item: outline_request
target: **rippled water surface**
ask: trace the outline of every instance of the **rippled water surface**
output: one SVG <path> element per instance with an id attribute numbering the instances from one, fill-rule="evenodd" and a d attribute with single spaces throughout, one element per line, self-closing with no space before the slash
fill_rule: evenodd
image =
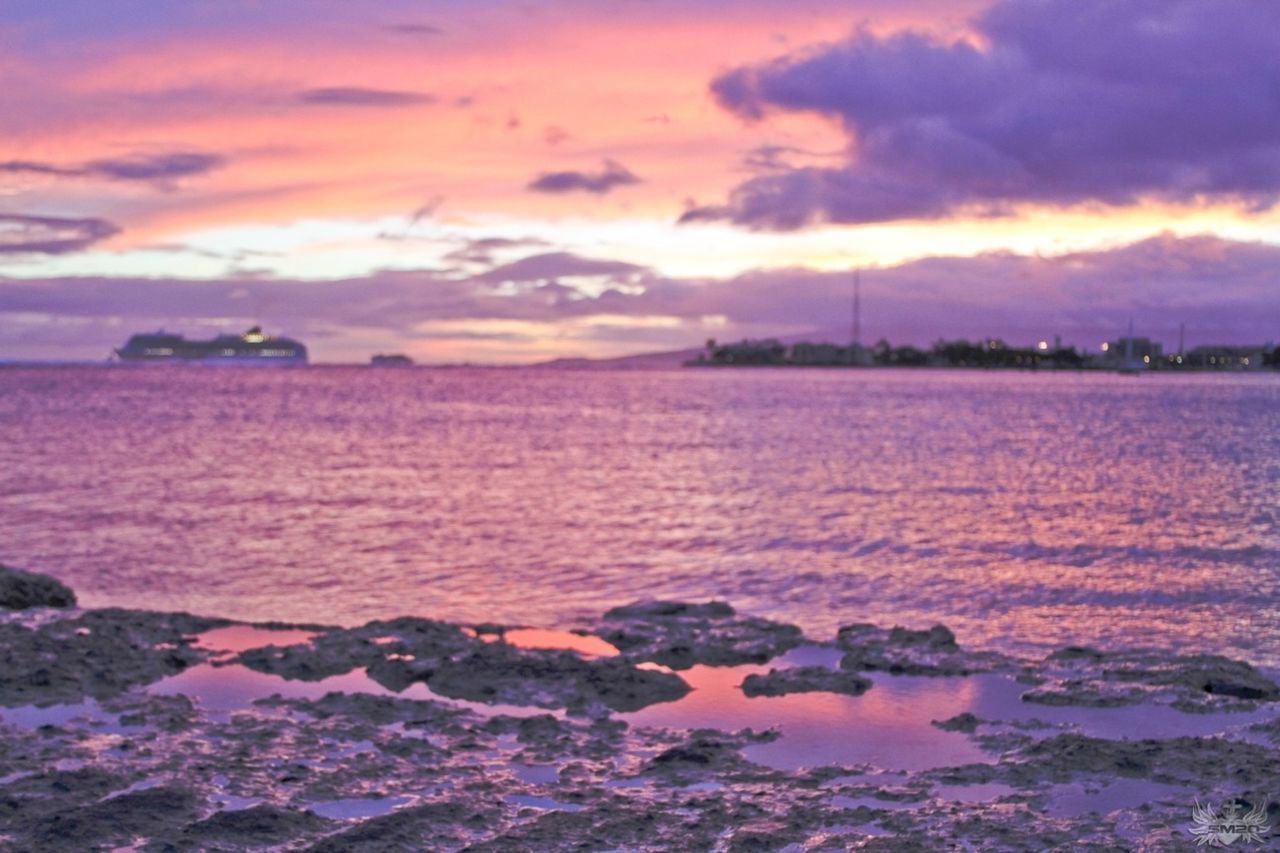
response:
<path id="1" fill-rule="evenodd" d="M 1063 375 L 963 372 L 732 370 L 648 372 L 568 372 L 541 370 L 315 368 L 291 371 L 67 369 L 0 370 L 0 562 L 55 574 L 75 587 L 83 603 L 187 610 L 244 619 L 355 623 L 404 613 L 458 620 L 565 626 L 640 597 L 724 598 L 743 610 L 797 622 L 819 639 L 848 622 L 951 625 L 963 643 L 1016 651 L 1079 642 L 1206 649 L 1280 666 L 1280 377 Z"/>

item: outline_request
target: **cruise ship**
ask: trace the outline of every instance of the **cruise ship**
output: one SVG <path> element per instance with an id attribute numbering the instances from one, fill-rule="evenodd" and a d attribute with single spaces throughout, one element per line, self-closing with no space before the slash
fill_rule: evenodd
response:
<path id="1" fill-rule="evenodd" d="M 241 335 L 221 335 L 209 340 L 187 340 L 184 336 L 162 332 L 133 335 L 124 346 L 114 351 L 117 358 L 122 362 L 134 364 L 183 364 L 253 366 L 294 366 L 307 364 L 307 349 L 301 342 L 285 337 L 271 337 L 264 334 L 260 327 L 255 326 Z"/>

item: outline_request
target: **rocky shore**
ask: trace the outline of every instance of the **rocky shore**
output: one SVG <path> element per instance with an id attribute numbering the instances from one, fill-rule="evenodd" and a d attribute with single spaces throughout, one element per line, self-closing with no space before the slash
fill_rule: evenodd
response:
<path id="1" fill-rule="evenodd" d="M 25 850 L 724 850 L 1186 850 L 1194 846 L 1194 803 L 1265 808 L 1264 845 L 1280 844 L 1280 689 L 1269 674 L 1225 657 L 1067 646 L 1037 661 L 966 649 L 946 627 L 888 628 L 850 621 L 833 639 L 807 638 L 794 626 L 741 614 L 725 603 L 644 602 L 611 609 L 598 623 L 569 632 L 402 617 L 349 628 L 320 625 L 249 625 L 226 619 L 122 609 L 78 610 L 73 592 L 52 578 L 0 567 L 0 849 Z M 830 744 L 819 760 L 796 759 L 804 738 Z M 883 760 L 848 762 L 879 745 Z"/>

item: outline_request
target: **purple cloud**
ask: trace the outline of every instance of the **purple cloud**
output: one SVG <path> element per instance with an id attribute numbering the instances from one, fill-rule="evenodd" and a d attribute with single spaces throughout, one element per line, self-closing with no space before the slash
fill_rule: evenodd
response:
<path id="1" fill-rule="evenodd" d="M 156 155 L 139 155 L 135 157 L 98 159 L 74 166 L 60 166 L 46 162 L 17 160 L 0 163 L 0 172 L 41 174 L 60 177 L 85 177 L 121 181 L 165 183 L 176 179 L 204 174 L 225 165 L 225 158 L 215 153 L 176 152 Z"/>
<path id="2" fill-rule="evenodd" d="M 349 280 L 299 281 L 238 276 L 202 281 L 96 277 L 31 280 L 0 277 L 0 342 L 0 359 L 38 352 L 57 357 L 96 357 L 118 343 L 123 331 L 163 327 L 191 330 L 261 323 L 316 340 L 325 359 L 324 340 L 369 333 L 400 341 L 491 331 L 468 323 L 495 320 L 555 323 L 593 317 L 612 318 L 598 333 L 613 342 L 627 340 L 638 351 L 696 346 L 709 335 L 723 340 L 776 335 L 815 340 L 847 340 L 851 273 L 792 269 L 762 270 L 727 279 L 675 279 L 631 263 L 548 252 L 472 276 L 458 276 L 456 270 L 387 271 Z M 1180 324 L 1187 323 L 1187 344 L 1274 342 L 1278 337 L 1280 247 L 1204 236 L 1185 238 L 1162 235 L 1121 248 L 1048 257 L 998 252 L 970 257 L 938 257 L 862 272 L 863 339 L 926 345 L 937 339 L 1000 337 L 1020 345 L 1061 334 L 1065 342 L 1091 348 L 1124 332 L 1131 317 L 1139 332 L 1176 346 Z M 90 324 L 97 331 L 74 342 L 81 350 L 54 351 L 58 325 Z M 593 276 L 604 286 L 581 290 L 571 285 L 575 276 Z M 674 317 L 676 324 L 625 323 L 625 318 Z M 424 332 L 422 326 L 444 322 L 446 330 Z"/>
<path id="3" fill-rule="evenodd" d="M 726 204 L 689 210 L 682 220 L 727 219 L 754 228 L 787 230 L 818 222 L 856 223 L 944 217 L 958 213 L 1002 214 L 1018 203 L 1064 206 L 1085 203 L 1128 205 L 1145 198 L 1184 203 L 1212 200 L 1239 202 L 1255 210 L 1269 209 L 1280 195 L 1280 5 L 1249 0 L 1000 0 L 972 23 L 982 46 L 912 33 L 881 37 L 862 31 L 846 41 L 726 73 L 713 81 L 712 90 L 721 105 L 750 122 L 776 111 L 805 111 L 837 119 L 850 138 L 848 161 L 840 167 L 801 167 L 758 176 L 738 185 Z"/>
<path id="4" fill-rule="evenodd" d="M 97 242 L 119 233 L 119 228 L 106 220 L 95 218 L 71 218 L 35 216 L 16 214 L 0 214 L 0 255 L 25 254 L 65 254 L 83 250 Z"/>
<path id="5" fill-rule="evenodd" d="M 442 35 L 443 31 L 438 27 L 433 25 L 421 23 L 400 23 L 385 26 L 386 31 L 404 35 L 423 36 L 435 36 Z"/>
<path id="6" fill-rule="evenodd" d="M 435 96 L 417 92 L 356 87 L 326 87 L 305 90 L 297 94 L 297 100 L 303 104 L 323 106 L 388 107 L 401 107 L 435 103 Z"/>
<path id="7" fill-rule="evenodd" d="M 622 165 L 612 160 L 605 160 L 601 172 L 562 171 L 543 173 L 526 187 L 531 191 L 557 194 L 578 191 L 600 194 L 607 193 L 616 187 L 639 183 L 640 179 Z"/>
<path id="8" fill-rule="evenodd" d="M 531 256 L 493 268 L 475 277 L 477 281 L 496 283 L 508 282 L 519 283 L 546 282 L 562 277 L 606 277 L 623 278 L 648 271 L 644 267 L 621 261 L 588 258 L 566 252 L 552 252 Z"/>

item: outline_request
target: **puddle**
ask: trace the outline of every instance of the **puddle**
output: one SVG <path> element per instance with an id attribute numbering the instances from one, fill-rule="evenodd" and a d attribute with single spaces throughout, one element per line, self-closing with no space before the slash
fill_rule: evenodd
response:
<path id="1" fill-rule="evenodd" d="M 728 667 L 695 666 L 681 673 L 694 689 L 682 699 L 621 716 L 631 724 L 687 728 L 714 728 L 731 731 L 749 728 L 759 731 L 777 728 L 782 736 L 774 742 L 747 746 L 743 752 L 751 760 L 779 770 L 829 765 L 854 766 L 868 764 L 891 770 L 919 770 L 987 761 L 991 758 L 963 734 L 939 730 L 929 722 L 953 716 L 973 703 L 977 689 L 970 679 L 943 679 L 920 677 L 877 677 L 873 688 L 859 697 L 824 692 L 749 698 L 739 688 L 745 675 L 768 671 L 769 665 Z"/>
<path id="2" fill-rule="evenodd" d="M 619 654 L 618 649 L 599 637 L 591 635 L 580 635 L 568 631 L 527 628 L 507 630 L 502 637 L 508 644 L 523 649 L 562 650 L 574 651 L 587 657 L 613 657 Z"/>
<path id="3" fill-rule="evenodd" d="M 287 699 L 317 700 L 329 693 L 365 694 L 423 701 L 435 701 L 456 708 L 470 710 L 485 716 L 504 715 L 518 717 L 549 715 L 563 717 L 563 711 L 498 704 L 490 705 L 440 696 L 429 689 L 425 683 L 414 683 L 398 694 L 370 678 L 364 668 L 314 681 L 292 680 L 274 674 L 262 673 L 239 664 L 217 666 L 210 664 L 200 664 L 181 673 L 156 682 L 146 688 L 146 692 L 156 695 L 185 695 L 198 703 L 206 712 L 225 715 L 233 712 L 253 709 L 255 701 L 277 695 Z"/>
<path id="4" fill-rule="evenodd" d="M 641 788 L 646 786 L 651 781 L 643 777 L 631 777 L 627 778 L 620 778 L 610 779 L 605 782 L 605 787 L 610 788 Z"/>
<path id="5" fill-rule="evenodd" d="M 1047 811 L 1050 816 L 1061 818 L 1075 818 L 1091 813 L 1102 815 L 1121 809 L 1132 809 L 1145 804 L 1164 800 L 1185 801 L 1189 814 L 1197 793 L 1189 788 L 1137 779 L 1117 779 L 1103 786 L 1090 783 L 1077 783 L 1053 786 L 1050 790 Z"/>
<path id="6" fill-rule="evenodd" d="M 505 799 L 509 803 L 517 806 L 547 810 L 556 810 L 574 812 L 582 810 L 582 806 L 574 804 L 563 803 L 551 798 L 528 795 L 508 795 Z"/>
<path id="7" fill-rule="evenodd" d="M 559 779 L 559 768 L 553 765 L 529 765 L 515 762 L 512 766 L 517 778 L 525 782 L 533 784 L 555 784 Z"/>
<path id="8" fill-rule="evenodd" d="M 993 801 L 1003 797 L 1018 793 L 1018 789 L 1002 783 L 978 783 L 962 785 L 935 784 L 933 788 L 934 796 L 939 800 L 967 803 L 979 803 Z"/>
<path id="9" fill-rule="evenodd" d="M 812 645 L 804 645 L 793 648 L 784 654 L 769 661 L 768 666 L 775 668 L 782 668 L 806 666 L 820 666 L 834 670 L 839 669 L 839 664 L 845 652 L 837 648 Z"/>
<path id="10" fill-rule="evenodd" d="M 352 798 L 313 802 L 306 805 L 310 810 L 323 817 L 331 819 L 364 819 L 382 816 L 388 814 L 397 808 L 411 802 L 412 798 L 407 796 L 397 796 L 380 798 Z"/>
<path id="11" fill-rule="evenodd" d="M 263 800 L 259 798 L 242 797 L 223 793 L 212 795 L 211 800 L 219 806 L 219 810 L 228 812 L 245 810 L 261 804 Z"/>
<path id="12" fill-rule="evenodd" d="M 1087 736 L 1110 739 L 1140 738 L 1163 739 L 1187 736 L 1200 737 L 1218 734 L 1232 728 L 1268 719 L 1275 714 L 1273 710 L 1224 713 L 1186 713 L 1170 707 L 1146 704 L 1104 708 L 1043 705 L 1021 701 L 1021 695 L 1031 688 L 1007 676 L 987 674 L 956 680 L 972 682 L 976 688 L 970 705 L 955 712 L 969 711 L 981 719 L 1020 722 L 1039 720 L 1052 724 L 1065 725 Z M 882 680 L 877 678 L 872 693 L 881 686 Z"/>
<path id="13" fill-rule="evenodd" d="M 103 728 L 107 731 L 118 733 L 126 728 L 120 725 L 118 716 L 103 709 L 96 701 L 89 699 L 82 703 L 42 706 L 24 706 L 0 708 L 0 722 L 26 729 L 34 729 L 44 725 L 61 726 L 76 720 L 87 721 Z"/>
<path id="14" fill-rule="evenodd" d="M 1113 739 L 1140 736 L 1165 739 L 1183 736 L 1208 736 L 1269 718 L 1274 712 L 1187 714 L 1172 708 L 1146 705 L 1103 708 L 1042 706 L 1020 700 L 1028 687 L 1007 676 L 934 677 L 869 674 L 875 685 L 860 697 L 821 692 L 747 698 L 739 686 L 748 674 L 764 672 L 781 662 L 796 665 L 823 665 L 832 650 L 819 647 L 800 648 L 768 664 L 730 667 L 695 666 L 679 674 L 694 688 L 685 698 L 620 716 L 632 724 L 692 729 L 697 728 L 779 730 L 781 737 L 774 742 L 747 746 L 743 752 L 749 759 L 782 771 L 826 765 L 852 766 L 869 765 L 886 770 L 915 771 L 995 760 L 964 733 L 943 731 L 931 724 L 968 711 L 983 719 L 1019 722 L 1039 720 L 1094 737 Z M 1041 733 L 1052 736 L 1063 728 L 1045 728 Z"/>
<path id="15" fill-rule="evenodd" d="M 152 684 L 146 690 L 153 695 L 185 695 L 197 701 L 205 711 L 226 713 L 250 709 L 255 700 L 277 695 L 286 698 L 316 700 L 331 692 L 362 693 L 384 696 L 402 696 L 406 698 L 424 698 L 415 684 L 401 694 L 396 694 L 371 679 L 363 669 L 314 681 L 289 680 L 279 676 L 255 671 L 240 665 L 218 666 L 202 664 Z"/>
<path id="16" fill-rule="evenodd" d="M 101 802 L 105 802 L 123 796 L 137 792 L 146 790 L 168 784 L 171 780 L 161 777 L 153 777 L 149 778 L 145 778 L 124 788 L 112 791 L 107 794 L 102 798 Z"/>
<path id="17" fill-rule="evenodd" d="M 306 643 L 317 636 L 317 632 L 293 629 L 275 629 L 263 628 L 246 625 L 233 625 L 206 631 L 196 636 L 193 645 L 198 648 L 229 655 L 238 654 L 245 651 L 271 646 L 284 647 Z"/>

